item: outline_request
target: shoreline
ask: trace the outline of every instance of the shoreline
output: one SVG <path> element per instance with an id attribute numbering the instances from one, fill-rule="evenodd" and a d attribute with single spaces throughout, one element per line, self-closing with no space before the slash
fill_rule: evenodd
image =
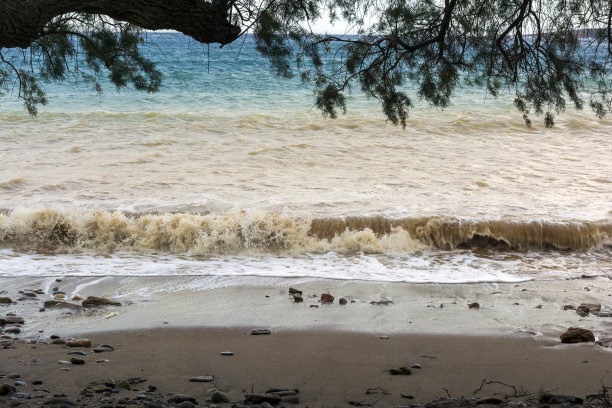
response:
<path id="1" fill-rule="evenodd" d="M 563 310 L 567 304 L 576 307 L 583 303 L 600 304 L 604 313 L 612 311 L 612 286 L 608 277 L 587 278 L 574 280 L 534 281 L 515 283 L 435 284 L 359 282 L 316 279 L 245 278 L 204 276 L 188 277 L 107 277 L 20 278 L 2 278 L 4 295 L 18 302 L 0 306 L 0 315 L 12 312 L 25 318 L 21 336 L 45 338 L 50 334 L 67 335 L 92 332 L 171 327 L 268 327 L 274 330 L 322 329 L 382 334 L 418 333 L 429 334 L 492 334 L 527 333 L 540 337 L 556 339 L 570 326 L 579 326 L 590 330 L 600 337 L 612 337 L 612 317 L 601 317 L 591 313 L 581 317 L 575 310 Z M 121 306 L 85 309 L 74 299 L 98 296 L 120 302 Z M 69 305 L 44 308 L 44 301 L 55 300 L 63 296 Z M 303 291 L 303 302 L 297 304 L 287 290 L 292 287 Z M 333 304 L 320 304 L 321 293 L 329 293 L 336 298 Z M 18 292 L 39 291 L 30 298 Z M 468 308 L 474 302 L 480 303 L 478 309 Z M 345 298 L 348 304 L 340 305 L 339 298 Z"/>
<path id="2" fill-rule="evenodd" d="M 64 407 L 191 406 L 172 398 L 186 393 L 202 406 L 240 407 L 250 393 L 262 393 L 270 389 L 300 390 L 275 406 L 322 407 L 354 406 L 447 408 L 499 404 L 509 407 L 542 406 L 542 392 L 576 397 L 597 406 L 584 398 L 606 391 L 612 381 L 612 325 L 609 278 L 599 277 L 574 280 L 468 284 L 410 284 L 292 279 L 239 280 L 214 277 L 173 277 L 158 278 L 111 277 L 5 278 L 1 296 L 10 296 L 18 303 L 0 304 L 0 318 L 14 313 L 25 320 L 21 325 L 6 324 L 0 344 L 0 386 L 9 393 L 0 397 L 0 406 Z M 574 326 L 592 330 L 600 343 L 560 344 L 559 335 Z M 594 310 L 582 316 L 574 310 L 564 310 L 564 304 L 601 303 L 602 317 Z M 88 296 L 100 296 L 122 305 L 83 308 Z M 62 343 L 70 337 L 91 339 L 90 347 L 69 347 Z M 215 389 L 223 392 L 231 403 L 209 404 Z M 253 336 L 248 333 L 255 328 L 271 329 L 271 335 Z M 295 302 L 288 288 L 302 290 L 303 302 Z M 390 370 L 403 367 L 411 369 L 411 375 L 391 375 Z M 335 295 L 333 305 L 320 302 L 322 293 Z M 213 376 L 211 382 L 189 382 L 192 377 Z M 40 308 L 43 303 L 54 299 L 63 306 Z M 92 351 L 105 343 L 113 350 Z M 74 357 L 84 364 L 70 363 Z"/>
<path id="3" fill-rule="evenodd" d="M 542 392 L 583 397 L 600 392 L 603 385 L 612 385 L 612 354 L 594 344 L 561 345 L 557 342 L 520 336 L 468 336 L 404 334 L 382 338 L 373 334 L 323 330 L 279 331 L 267 336 L 254 336 L 242 328 L 200 328 L 180 329 L 164 328 L 98 333 L 91 336 L 92 348 L 73 348 L 66 345 L 16 342 L 10 349 L 0 349 L 1 372 L 5 376 L 16 372 L 27 385 L 15 387 L 19 392 L 43 398 L 28 399 L 27 406 L 41 406 L 53 397 L 87 406 L 123 406 L 119 401 L 135 404 L 146 401 L 152 404 L 170 400 L 176 394 L 190 395 L 205 407 L 214 389 L 224 392 L 234 404 L 240 404 L 249 392 L 262 393 L 270 388 L 298 389 L 299 403 L 285 405 L 317 407 L 347 406 L 350 402 L 379 407 L 421 406 L 440 397 L 460 398 L 447 406 L 456 406 L 466 399 L 472 406 L 486 398 L 496 398 L 507 406 L 535 405 Z M 83 351 L 83 365 L 57 363 L 71 358 L 74 351 Z M 416 366 L 409 375 L 390 375 L 389 369 Z M 110 344 L 115 350 L 97 353 L 91 350 L 100 344 Z M 141 378 L 127 390 L 116 384 L 132 378 Z M 197 376 L 213 376 L 212 381 L 203 383 L 188 381 Z M 14 400 L 0 396 L 0 401 L 22 401 L 20 393 Z M 100 392 L 111 379 L 115 385 Z M 4 377 L 0 383 L 17 381 Z M 225 351 L 232 351 L 232 356 L 220 355 Z M 38 379 L 42 384 L 32 385 Z M 218 405 L 230 407 L 231 403 Z"/>

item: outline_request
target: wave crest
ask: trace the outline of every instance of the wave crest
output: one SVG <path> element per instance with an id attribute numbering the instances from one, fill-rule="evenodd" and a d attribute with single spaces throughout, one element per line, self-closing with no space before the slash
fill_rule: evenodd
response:
<path id="1" fill-rule="evenodd" d="M 549 249 L 570 250 L 596 249 L 612 245 L 612 223 L 570 222 L 465 220 L 453 217 L 392 218 L 382 216 L 322 218 L 311 220 L 283 216 L 278 214 L 241 211 L 227 214 L 200 214 L 184 213 L 162 214 L 134 214 L 117 211 L 72 211 L 57 209 L 17 210 L 0 212 L 0 245 L 27 250 L 88 250 L 109 252 L 114 250 L 161 251 L 199 255 L 303 253 L 325 251 L 377 253 L 408 253 L 431 247 L 445 250 L 489 247 L 508 250 Z"/>

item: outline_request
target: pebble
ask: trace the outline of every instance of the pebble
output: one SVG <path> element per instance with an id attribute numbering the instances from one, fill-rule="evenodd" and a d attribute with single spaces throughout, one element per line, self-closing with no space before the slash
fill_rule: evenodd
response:
<path id="1" fill-rule="evenodd" d="M 96 360 L 97 365 L 98 364 L 100 364 L 105 363 L 110 361 L 107 359 L 98 359 L 100 360 Z"/>
<path id="2" fill-rule="evenodd" d="M 112 300 L 100 297 L 91 296 L 82 301 L 82 306 L 85 308 L 90 308 L 104 306 L 121 306 L 121 303 L 113 301 Z"/>
<path id="3" fill-rule="evenodd" d="M 303 302 L 303 298 L 301 294 L 299 293 L 294 293 L 293 296 L 294 302 L 299 303 Z"/>
<path id="4" fill-rule="evenodd" d="M 250 333 L 252 335 L 271 335 L 271 330 L 269 329 L 252 329 Z"/>
<path id="5" fill-rule="evenodd" d="M 223 356 L 233 356 L 234 354 L 233 352 L 229 351 L 224 351 L 220 353 Z"/>
<path id="6" fill-rule="evenodd" d="M 172 403 L 181 403 L 185 401 L 190 401 L 188 402 L 196 403 L 197 402 L 195 398 L 191 396 L 182 394 L 176 394 L 167 400 L 167 402 Z"/>
<path id="7" fill-rule="evenodd" d="M 471 303 L 467 306 L 471 309 L 475 309 L 477 310 L 481 307 L 480 306 L 478 302 L 474 302 L 472 303 Z"/>
<path id="8" fill-rule="evenodd" d="M 12 327 L 4 330 L 6 333 L 17 334 L 21 333 L 21 329 L 16 327 Z"/>
<path id="9" fill-rule="evenodd" d="M 380 306 L 387 306 L 394 303 L 392 302 L 394 301 L 387 300 L 384 300 L 380 301 L 371 301 L 370 303 L 371 305 Z"/>
<path id="10" fill-rule="evenodd" d="M 193 402 L 189 401 L 184 401 L 182 402 L 175 407 L 179 408 L 195 408 L 195 406 Z"/>
<path id="11" fill-rule="evenodd" d="M 296 294 L 302 295 L 303 293 L 302 291 L 291 287 L 289 289 L 289 294 L 293 294 L 291 295 L 298 293 Z"/>
<path id="12" fill-rule="evenodd" d="M 60 370 L 65 371 L 71 371 L 70 368 L 60 368 Z"/>
<path id="13" fill-rule="evenodd" d="M 210 382 L 214 381 L 214 380 L 213 376 L 196 376 L 198 377 L 193 377 L 189 379 L 189 382 Z"/>
<path id="14" fill-rule="evenodd" d="M 418 363 L 411 365 L 410 369 L 411 368 L 416 369 L 420 369 L 423 367 L 419 364 Z"/>
<path id="15" fill-rule="evenodd" d="M 35 385 L 39 385 L 43 384 L 43 381 L 41 380 L 37 380 L 39 379 L 32 381 L 32 384 Z"/>
<path id="16" fill-rule="evenodd" d="M 213 392 L 210 398 L 212 403 L 225 403 L 230 402 L 228 395 L 220 391 L 217 391 Z"/>
<path id="17" fill-rule="evenodd" d="M 590 342 L 594 342 L 595 340 L 594 334 L 590 330 L 586 329 L 578 328 L 574 327 L 570 327 L 567 331 L 560 336 L 561 342 L 564 343 L 571 343 Z"/>
<path id="18" fill-rule="evenodd" d="M 91 347 L 91 340 L 87 339 L 66 339 L 65 344 L 69 347 L 76 347 L 87 348 Z"/>
<path id="19" fill-rule="evenodd" d="M 16 386 L 27 386 L 27 383 L 24 381 L 15 381 L 14 384 Z"/>
<path id="20" fill-rule="evenodd" d="M 15 388 L 7 384 L 1 384 L 0 387 L 0 395 L 8 395 L 13 393 L 17 390 Z"/>
<path id="21" fill-rule="evenodd" d="M 85 364 L 85 361 L 83 359 L 77 358 L 71 358 L 70 361 L 72 364 L 77 365 L 81 365 Z"/>
<path id="22" fill-rule="evenodd" d="M 82 351 L 71 351 L 66 354 L 71 355 L 80 355 L 84 356 L 88 353 L 86 353 Z"/>
<path id="23" fill-rule="evenodd" d="M 105 344 L 103 344 L 93 349 L 93 352 L 98 353 L 114 351 L 114 349 L 112 346 Z"/>
<path id="24" fill-rule="evenodd" d="M 16 373 L 11 373 L 6 375 L 6 378 L 13 379 L 20 378 L 20 374 Z"/>
<path id="25" fill-rule="evenodd" d="M 269 403 L 275 405 L 281 402 L 281 397 L 271 394 L 258 394 L 255 393 L 251 394 L 246 394 L 244 398 L 245 402 L 253 404 L 258 404 Z"/>
<path id="26" fill-rule="evenodd" d="M 332 294 L 325 293 L 321 295 L 320 302 L 324 304 L 329 304 L 333 303 L 334 299 L 334 296 L 330 295 Z"/>
<path id="27" fill-rule="evenodd" d="M 341 305 L 345 305 L 349 303 L 348 302 L 345 298 L 340 298 L 339 300 L 339 304 Z"/>

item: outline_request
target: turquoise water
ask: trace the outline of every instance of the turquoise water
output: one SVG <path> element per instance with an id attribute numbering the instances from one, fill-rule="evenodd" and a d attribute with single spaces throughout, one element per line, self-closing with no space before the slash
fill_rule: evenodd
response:
<path id="1" fill-rule="evenodd" d="M 144 49 L 165 76 L 160 93 L 148 94 L 127 89 L 118 92 L 105 80 L 101 96 L 86 82 L 47 83 L 49 102 L 35 119 L 29 117 L 18 100 L 10 95 L 0 99 L 0 276 L 135 275 L 269 276 L 421 282 L 511 282 L 529 279 L 564 279 L 585 274 L 610 276 L 612 266 L 612 169 L 611 120 L 598 120 L 589 112 L 567 111 L 550 130 L 537 122 L 527 129 L 507 94 L 495 102 L 476 89 L 460 88 L 450 109 L 440 111 L 421 104 L 411 112 L 406 130 L 386 122 L 379 106 L 356 91 L 349 95 L 349 112 L 336 120 L 324 119 L 314 107 L 313 87 L 300 81 L 299 74 L 289 79 L 278 78 L 255 49 L 251 39 L 221 49 L 210 46 L 210 74 L 208 49 L 179 34 L 149 33 Z"/>

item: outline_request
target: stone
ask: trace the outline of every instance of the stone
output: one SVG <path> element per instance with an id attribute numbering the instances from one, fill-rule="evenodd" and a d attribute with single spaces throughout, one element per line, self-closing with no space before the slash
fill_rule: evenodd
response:
<path id="1" fill-rule="evenodd" d="M 590 342 L 594 342 L 595 340 L 594 334 L 590 330 L 574 327 L 570 327 L 567 331 L 560 336 L 561 342 L 564 343 L 571 343 Z"/>
<path id="2" fill-rule="evenodd" d="M 16 391 L 15 387 L 11 386 L 7 384 L 1 384 L 0 387 L 0 396 L 4 396 L 15 393 Z"/>
<path id="3" fill-rule="evenodd" d="M 17 327 L 10 327 L 12 328 L 5 329 L 4 332 L 6 333 L 17 334 L 21 333 L 21 329 Z"/>
<path id="4" fill-rule="evenodd" d="M 467 306 L 471 309 L 475 309 L 477 310 L 481 307 L 480 306 L 478 302 L 474 302 L 472 303 L 471 303 Z"/>
<path id="5" fill-rule="evenodd" d="M 96 393 L 99 393 L 112 392 L 113 388 L 108 386 L 100 386 L 102 387 L 97 387 L 92 390 Z"/>
<path id="6" fill-rule="evenodd" d="M 36 298 L 37 296 L 37 294 L 32 292 L 25 292 L 22 294 L 26 297 Z"/>
<path id="7" fill-rule="evenodd" d="M 567 304 L 569 305 L 563 305 L 563 310 L 575 310 L 576 308 L 575 306 Z"/>
<path id="8" fill-rule="evenodd" d="M 85 364 L 85 360 L 78 358 L 74 357 L 70 359 L 71 364 L 77 365 L 81 365 Z"/>
<path id="9" fill-rule="evenodd" d="M 220 353 L 220 355 L 225 356 L 233 356 L 234 354 L 233 352 L 229 351 L 224 351 Z"/>
<path id="10" fill-rule="evenodd" d="M 79 305 L 63 301 L 53 300 L 49 300 L 44 303 L 45 308 L 67 309 L 78 310 L 79 312 L 83 308 Z"/>
<path id="11" fill-rule="evenodd" d="M 303 293 L 302 291 L 291 287 L 289 289 L 289 294 L 293 294 L 291 295 L 298 293 L 296 294 L 302 295 Z"/>
<path id="12" fill-rule="evenodd" d="M 58 339 L 61 337 L 57 335 L 52 335 L 51 334 L 50 339 L 55 340 L 53 339 Z"/>
<path id="13" fill-rule="evenodd" d="M 71 351 L 66 354 L 71 355 L 80 355 L 84 356 L 88 354 L 82 351 Z"/>
<path id="14" fill-rule="evenodd" d="M 24 324 L 25 320 L 21 317 L 15 316 L 8 316 L 4 318 L 6 324 Z"/>
<path id="15" fill-rule="evenodd" d="M 199 376 L 193 377 L 189 379 L 189 382 L 210 382 L 214 381 L 214 377 L 212 376 L 204 375 L 206 376 Z"/>
<path id="16" fill-rule="evenodd" d="M 265 391 L 265 394 L 273 394 L 281 396 L 284 395 L 294 395 L 300 392 L 299 391 L 298 389 L 274 388 L 270 388 Z"/>
<path id="17" fill-rule="evenodd" d="M 10 373 L 6 375 L 6 378 L 12 379 L 16 379 L 21 377 L 20 374 L 16 373 Z"/>
<path id="18" fill-rule="evenodd" d="M 14 384 L 16 387 L 19 386 L 27 386 L 27 383 L 24 381 L 18 381 L 20 380 L 16 381 L 15 380 Z"/>
<path id="19" fill-rule="evenodd" d="M 62 345 L 66 344 L 66 340 L 60 338 L 56 338 L 51 341 L 51 344 L 55 344 Z"/>
<path id="20" fill-rule="evenodd" d="M 36 385 L 42 385 L 43 383 L 43 381 L 38 379 L 31 382 L 33 383 L 31 384 Z"/>
<path id="21" fill-rule="evenodd" d="M 601 304 L 585 303 L 583 303 L 579 305 L 579 307 L 583 307 L 588 309 L 590 313 L 597 312 L 601 310 Z"/>
<path id="22" fill-rule="evenodd" d="M 87 339 L 66 339 L 66 340 L 65 344 L 69 347 L 73 347 L 90 348 L 91 346 L 91 340 Z"/>
<path id="23" fill-rule="evenodd" d="M 588 307 L 584 306 L 578 306 L 576 309 L 576 313 L 582 317 L 587 317 L 590 311 Z"/>
<path id="24" fill-rule="evenodd" d="M 244 396 L 245 402 L 252 404 L 260 404 L 267 403 L 275 405 L 281 402 L 281 397 L 271 394 L 265 394 L 249 393 Z"/>
<path id="25" fill-rule="evenodd" d="M 230 402 L 228 395 L 222 392 L 217 390 L 212 393 L 210 397 L 212 403 L 226 403 Z"/>
<path id="26" fill-rule="evenodd" d="M 7 297 L 0 297 L 0 304 L 8 304 L 13 303 L 11 299 Z"/>
<path id="27" fill-rule="evenodd" d="M 121 303 L 113 301 L 109 299 L 100 297 L 91 296 L 86 298 L 86 299 L 82 301 L 82 305 L 84 308 L 88 308 L 108 306 L 121 306 Z"/>
<path id="28" fill-rule="evenodd" d="M 418 364 L 412 364 L 410 368 L 417 369 L 422 369 L 422 366 L 421 365 L 417 363 Z"/>
<path id="29" fill-rule="evenodd" d="M 612 317 L 612 312 L 604 312 L 598 311 L 600 312 L 595 312 L 594 314 L 599 317 Z"/>
<path id="30" fill-rule="evenodd" d="M 321 295 L 320 299 L 321 303 L 325 304 L 329 304 L 333 303 L 334 299 L 334 297 L 330 294 L 325 293 Z"/>
<path id="31" fill-rule="evenodd" d="M 564 404 L 566 403 L 583 405 L 583 399 L 578 397 L 566 395 L 559 395 L 547 393 L 541 393 L 539 397 L 539 402 L 543 404 Z"/>
<path id="32" fill-rule="evenodd" d="M 298 303 L 303 302 L 303 298 L 302 295 L 298 293 L 294 293 L 293 296 L 293 298 L 294 302 Z"/>
<path id="33" fill-rule="evenodd" d="M 389 373 L 392 375 L 411 375 L 412 373 L 410 369 L 406 367 L 403 366 L 398 368 L 393 368 L 389 370 Z"/>
<path id="34" fill-rule="evenodd" d="M 341 305 L 345 305 L 349 303 L 348 302 L 345 298 L 340 298 L 339 300 L 339 304 Z"/>
<path id="35" fill-rule="evenodd" d="M 195 408 L 195 406 L 193 402 L 189 401 L 184 401 L 179 404 L 175 406 L 178 408 Z M 149 404 L 148 406 L 150 407 L 151 405 Z"/>
<path id="36" fill-rule="evenodd" d="M 376 306 L 387 306 L 394 303 L 392 302 L 394 301 L 386 300 L 382 300 L 380 301 L 371 301 L 370 304 Z"/>
<path id="37" fill-rule="evenodd" d="M 252 329 L 250 333 L 252 335 L 271 335 L 271 330 L 269 329 Z"/>
<path id="38" fill-rule="evenodd" d="M 93 349 L 93 352 L 98 353 L 114 351 L 114 348 L 111 346 L 107 344 L 102 344 L 97 347 Z"/>
<path id="39" fill-rule="evenodd" d="M 181 403 L 185 401 L 188 401 L 193 403 L 197 403 L 196 399 L 193 397 L 188 395 L 180 394 L 176 394 L 167 400 L 167 402 L 172 403 Z"/>

